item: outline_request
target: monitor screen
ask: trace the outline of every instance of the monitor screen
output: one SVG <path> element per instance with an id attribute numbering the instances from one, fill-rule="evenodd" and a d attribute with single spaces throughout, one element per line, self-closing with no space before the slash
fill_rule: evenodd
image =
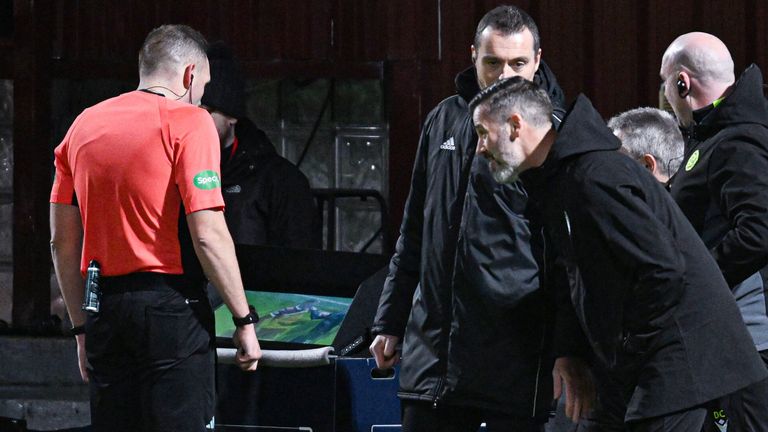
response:
<path id="1" fill-rule="evenodd" d="M 254 306 L 259 315 L 260 319 L 256 326 L 257 335 L 260 341 L 290 344 L 302 344 L 326 346 L 331 345 L 352 302 L 351 298 L 325 296 L 306 294 L 258 291 L 245 291 L 248 303 Z M 235 328 L 231 318 L 231 314 L 226 305 L 222 304 L 215 309 L 216 327 L 216 337 L 231 338 Z"/>

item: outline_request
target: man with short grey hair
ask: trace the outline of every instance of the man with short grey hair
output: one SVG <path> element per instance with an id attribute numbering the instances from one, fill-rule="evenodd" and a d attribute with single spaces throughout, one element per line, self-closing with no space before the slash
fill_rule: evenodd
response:
<path id="1" fill-rule="evenodd" d="M 534 202 L 541 206 L 550 264 L 546 272 L 550 279 L 559 280 L 554 297 L 559 305 L 555 319 L 556 350 L 566 345 L 585 345 L 594 352 L 596 363 L 621 390 L 626 409 L 622 416 L 629 432 L 699 432 L 708 414 L 703 404 L 768 377 L 727 286 L 706 247 L 663 187 L 639 165 L 616 151 L 621 145 L 586 97 L 580 95 L 567 114 L 559 132 L 540 118 L 552 109 L 545 94 L 533 84 L 517 77 L 498 82 L 479 93 L 469 104 L 478 136 L 478 153 L 489 159 L 492 172 L 507 167 L 512 173 L 507 182 L 519 175 Z M 588 344 L 559 337 L 574 329 L 581 330 Z M 711 342 L 713 338 L 727 341 L 727 349 Z M 518 100 L 511 104 L 495 103 L 505 99 Z M 755 406 L 765 410 L 768 406 L 762 403 Z"/>
<path id="2" fill-rule="evenodd" d="M 765 293 L 766 283 L 760 273 L 768 264 L 768 107 L 765 100 L 762 73 L 756 65 L 749 66 L 736 81 L 734 74 L 734 63 L 727 47 L 721 40 L 710 34 L 696 32 L 682 35 L 673 41 L 664 53 L 660 69 L 666 96 L 676 115 L 686 137 L 684 161 L 670 182 L 671 194 L 709 249 L 733 293 L 756 348 L 768 366 L 768 298 Z M 721 400 L 712 409 L 713 422 L 717 427 L 730 426 L 729 430 L 750 431 L 768 431 L 768 410 L 754 409 L 756 401 L 768 401 L 768 382 L 761 382 L 745 390 L 736 397 Z"/>
<path id="3" fill-rule="evenodd" d="M 607 123 L 614 133 L 622 142 L 621 150 L 646 167 L 659 182 L 666 184 L 671 176 L 677 171 L 683 156 L 683 148 L 684 144 L 682 135 L 673 116 L 667 112 L 654 108 L 644 107 L 630 110 L 613 117 Z"/>

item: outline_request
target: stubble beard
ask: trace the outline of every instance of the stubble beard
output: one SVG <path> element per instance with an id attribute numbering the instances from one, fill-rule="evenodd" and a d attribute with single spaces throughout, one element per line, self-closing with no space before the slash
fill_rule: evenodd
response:
<path id="1" fill-rule="evenodd" d="M 493 177 L 496 182 L 504 184 L 508 184 L 516 182 L 519 178 L 519 171 L 514 167 L 510 166 L 506 164 L 500 164 L 496 161 L 496 169 L 491 169 Z"/>
<path id="2" fill-rule="evenodd" d="M 495 181 L 504 184 L 513 183 L 518 180 L 521 173 L 520 168 L 524 160 L 524 156 L 518 149 L 512 148 L 512 142 L 507 138 L 502 138 L 505 142 L 500 145 L 511 149 L 505 153 L 501 153 L 492 156 L 492 161 L 489 162 L 489 168 L 493 176 Z"/>

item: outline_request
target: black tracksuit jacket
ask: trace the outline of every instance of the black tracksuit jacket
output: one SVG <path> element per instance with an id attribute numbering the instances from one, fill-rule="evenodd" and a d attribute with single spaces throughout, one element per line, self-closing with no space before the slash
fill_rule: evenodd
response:
<path id="1" fill-rule="evenodd" d="M 545 417 L 551 408 L 552 396 L 551 370 L 552 360 L 547 342 L 549 313 L 539 287 L 536 247 L 531 247 L 531 231 L 526 214 L 526 194 L 519 184 L 498 185 L 490 175 L 487 161 L 474 157 L 477 140 L 467 103 L 479 90 L 475 69 L 470 67 L 456 77 L 457 94 L 441 102 L 428 116 L 423 127 L 401 229 L 375 321 L 374 332 L 404 337 L 399 396 L 404 399 L 477 407 L 520 417 Z M 535 79 L 550 95 L 557 105 L 562 106 L 563 96 L 551 70 L 542 62 Z"/>

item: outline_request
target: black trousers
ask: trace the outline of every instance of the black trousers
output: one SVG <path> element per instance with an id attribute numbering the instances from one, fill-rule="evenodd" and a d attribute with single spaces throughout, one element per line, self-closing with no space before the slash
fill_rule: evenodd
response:
<path id="1" fill-rule="evenodd" d="M 664 418 L 669 423 L 682 422 L 670 430 L 685 430 L 686 421 L 694 425 L 692 430 L 707 432 L 719 432 L 723 430 L 746 432 L 768 432 L 768 380 L 764 380 L 728 395 L 704 404 L 702 408 L 705 414 L 702 427 L 694 428 L 700 414 L 699 410 L 685 415 L 686 411 L 673 415 L 650 420 L 650 423 L 641 422 L 640 426 L 652 428 L 639 430 L 666 430 L 660 428 L 664 423 Z M 595 432 L 620 432 L 637 430 L 624 425 L 623 419 L 625 408 L 620 383 L 612 381 L 598 370 L 592 370 L 598 380 L 598 405 L 588 417 L 581 421 L 578 431 Z M 761 351 L 760 354 L 768 368 L 768 351 Z"/>
<path id="2" fill-rule="evenodd" d="M 485 422 L 487 432 L 539 432 L 543 431 L 543 420 L 528 418 L 519 418 L 499 413 L 466 406 L 443 405 L 433 408 L 431 403 L 427 402 L 407 400 L 401 400 L 402 422 L 402 432 L 477 432 L 481 424 Z"/>
<path id="3" fill-rule="evenodd" d="M 650 419 L 629 423 L 627 426 L 627 432 L 700 432 L 705 422 L 707 414 L 707 409 L 703 407 L 696 407 L 684 411 Z"/>
<path id="4" fill-rule="evenodd" d="M 763 380 L 731 394 L 711 402 L 707 404 L 708 414 L 704 430 L 706 432 L 718 432 L 725 426 L 729 431 L 750 432 L 757 432 L 768 431 L 768 380 Z M 768 367 L 768 350 L 759 353 Z"/>
<path id="5" fill-rule="evenodd" d="M 202 286 L 191 287 L 182 276 L 166 275 L 151 273 L 138 273 L 125 276 L 102 278 L 101 311 L 96 314 L 90 314 L 86 323 L 86 350 L 90 365 L 91 415 L 93 432 L 146 431 L 204 431 L 214 414 L 214 379 L 215 367 L 213 337 L 213 313 Z"/>

